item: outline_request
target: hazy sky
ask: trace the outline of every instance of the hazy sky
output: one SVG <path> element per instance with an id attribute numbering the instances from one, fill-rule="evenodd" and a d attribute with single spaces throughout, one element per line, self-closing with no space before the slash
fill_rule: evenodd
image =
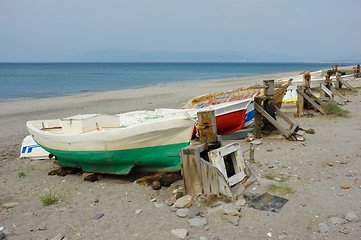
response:
<path id="1" fill-rule="evenodd" d="M 267 53 L 306 58 L 324 56 L 329 58 L 355 56 L 361 56 L 361 0 L 212 0 L 107 0 L 0 0 L 0 62 L 19 61 L 62 61 L 89 51 L 107 49 L 152 50 L 183 51 L 235 51 L 251 53 Z"/>

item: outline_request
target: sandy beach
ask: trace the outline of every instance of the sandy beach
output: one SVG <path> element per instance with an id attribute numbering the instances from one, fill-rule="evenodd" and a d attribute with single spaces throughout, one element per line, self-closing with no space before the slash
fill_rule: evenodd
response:
<path id="1" fill-rule="evenodd" d="M 316 134 L 306 134 L 303 142 L 288 141 L 282 137 L 270 138 L 263 138 L 255 153 L 255 163 L 248 165 L 258 181 L 245 190 L 251 193 L 265 193 L 270 182 L 289 186 L 294 192 L 285 195 L 274 193 L 289 200 L 278 213 L 257 210 L 246 206 L 241 206 L 239 222 L 237 226 L 221 214 L 202 204 L 194 204 L 208 221 L 205 226 L 191 227 L 187 218 L 178 217 L 169 204 L 174 196 L 173 191 L 183 187 L 182 179 L 155 192 L 150 186 L 135 184 L 136 175 L 124 176 L 104 176 L 101 180 L 94 182 L 83 181 L 80 175 L 72 174 L 63 177 L 57 176 L 48 176 L 48 172 L 58 167 L 50 160 L 19 159 L 21 142 L 28 133 L 25 124 L 27 120 L 60 118 L 85 113 L 104 113 L 113 114 L 137 110 L 151 110 L 162 107 L 173 108 L 181 108 L 191 97 L 203 94 L 228 90 L 260 83 L 264 80 L 285 78 L 299 74 L 299 71 L 240 78 L 222 79 L 154 86 L 142 88 L 91 93 L 60 97 L 10 102 L 0 102 L 0 136 L 1 142 L 0 161 L 0 224 L 9 239 L 180 239 L 170 233 L 175 229 L 186 229 L 188 233 L 187 239 L 210 239 L 361 239 L 361 222 L 356 219 L 335 224 L 334 219 L 344 219 L 349 212 L 361 217 L 361 153 L 361 115 L 360 111 L 361 95 L 346 95 L 350 102 L 341 108 L 351 111 L 351 118 L 326 116 L 313 112 L 313 117 L 294 118 L 295 106 L 286 106 L 281 109 L 304 129 L 314 129 Z M 66 192 L 64 200 L 58 204 L 43 206 L 33 195 L 40 192 L 45 188 Z M 264 178 L 266 174 L 285 177 L 282 183 Z M 225 141 L 225 143 L 238 141 L 244 151 L 249 148 L 249 143 L 244 140 Z M 319 229 L 323 222 L 330 228 L 326 232 Z M 351 81 L 351 86 L 360 87 L 361 81 Z M 99 213 L 105 214 L 99 219 L 93 219 Z M 24 172 L 25 176 L 19 178 L 19 172 Z M 246 152 L 245 159 L 249 159 Z"/>

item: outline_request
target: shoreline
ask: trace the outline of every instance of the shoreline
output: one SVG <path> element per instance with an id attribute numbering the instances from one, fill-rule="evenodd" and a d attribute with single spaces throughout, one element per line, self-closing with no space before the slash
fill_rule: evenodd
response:
<path id="1" fill-rule="evenodd" d="M 311 116 L 294 119 L 295 107 L 284 109 L 285 114 L 300 125 L 304 129 L 315 129 L 315 134 L 306 134 L 303 142 L 289 141 L 282 137 L 264 137 L 255 150 L 255 163 L 249 163 L 249 167 L 258 181 L 246 188 L 246 192 L 253 194 L 261 194 L 268 191 L 269 183 L 290 187 L 295 192 L 284 195 L 277 193 L 271 193 L 289 200 L 279 212 L 263 211 L 254 209 L 246 205 L 242 206 L 236 224 L 223 214 L 197 202 L 192 206 L 200 210 L 208 225 L 201 227 L 190 227 L 189 219 L 180 217 L 170 208 L 175 191 L 182 191 L 183 181 L 179 180 L 168 187 L 155 191 L 148 185 L 133 184 L 137 176 L 120 176 L 104 175 L 101 180 L 94 182 L 84 182 L 80 175 L 70 174 L 62 177 L 48 175 L 49 171 L 59 167 L 50 160 L 19 159 L 21 142 L 28 133 L 25 124 L 27 120 L 61 118 L 83 113 L 107 113 L 111 114 L 136 110 L 169 107 L 179 108 L 191 97 L 207 93 L 233 89 L 258 83 L 262 84 L 262 80 L 292 77 L 299 71 L 276 74 L 259 75 L 240 79 L 226 79 L 148 87 L 137 89 L 119 90 L 51 98 L 0 103 L 0 139 L 2 143 L 0 147 L 0 174 L 1 178 L 0 193 L 0 205 L 6 204 L 12 208 L 0 208 L 0 221 L 8 239 L 76 239 L 173 239 L 171 232 L 175 229 L 187 229 L 189 238 L 194 239 L 206 238 L 211 239 L 268 239 L 270 233 L 279 239 L 324 239 L 328 238 L 341 239 L 357 239 L 360 235 L 360 223 L 348 221 L 340 226 L 332 222 L 333 218 L 344 219 L 349 212 L 361 217 L 360 203 L 361 175 L 359 134 L 361 129 L 360 94 L 346 96 L 352 101 L 341 108 L 351 111 L 351 118 L 325 116 L 313 111 Z M 33 196 L 42 192 L 47 188 L 56 192 L 64 189 L 64 201 L 45 207 Z M 251 144 L 243 140 L 231 140 L 239 143 L 243 150 L 248 150 Z M 329 228 L 328 232 L 319 232 L 319 224 L 326 224 Z M 268 179 L 266 175 L 284 179 L 284 183 Z M 355 87 L 361 86 L 361 80 L 350 83 Z M 104 217 L 100 219 L 94 219 L 99 213 Z M 248 161 L 248 152 L 243 156 Z M 225 146 L 231 141 L 224 141 Z"/>

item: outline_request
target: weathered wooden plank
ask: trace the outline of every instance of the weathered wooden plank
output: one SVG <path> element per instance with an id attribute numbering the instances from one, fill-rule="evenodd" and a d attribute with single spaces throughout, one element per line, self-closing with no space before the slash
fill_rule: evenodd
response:
<path id="1" fill-rule="evenodd" d="M 298 90 L 297 88 L 297 92 L 301 95 L 309 102 L 319 111 L 323 114 L 325 114 L 322 108 L 321 109 L 321 105 L 317 104 L 314 100 L 305 93 L 303 92 L 298 91 Z"/>
<path id="2" fill-rule="evenodd" d="M 212 111 L 199 111 L 197 112 L 198 120 L 198 127 L 200 135 L 200 142 L 203 143 L 210 143 L 217 142 L 217 132 L 215 115 L 214 110 L 210 110 Z"/>
<path id="3" fill-rule="evenodd" d="M 297 86 L 297 104 L 296 102 L 297 107 L 297 111 L 296 116 L 298 117 L 302 117 L 304 114 L 304 97 L 298 92 L 304 92 L 305 88 L 304 86 Z"/>
<path id="4" fill-rule="evenodd" d="M 223 174 L 218 172 L 216 167 L 211 165 L 211 164 L 202 159 L 201 160 L 201 170 L 203 189 L 203 193 L 208 194 L 210 193 L 219 194 L 219 179 L 218 175 L 222 175 Z"/>
<path id="5" fill-rule="evenodd" d="M 256 103 L 254 103 L 254 106 L 255 110 L 256 110 L 271 123 L 287 138 L 289 138 L 291 134 L 290 134 L 288 130 L 285 129 L 273 118 Z"/>
<path id="6" fill-rule="evenodd" d="M 205 146 L 200 147 L 192 145 L 182 149 L 180 153 L 181 154 L 182 176 L 183 174 L 184 187 L 186 194 L 195 195 L 199 194 L 203 192 L 203 188 L 201 171 L 200 154 L 200 149 Z"/>
<path id="7" fill-rule="evenodd" d="M 259 139 L 262 135 L 262 115 L 257 111 L 255 111 L 254 114 L 254 127 L 255 137 Z M 254 104 L 257 105 L 261 106 L 262 102 L 262 97 L 259 96 L 254 98 Z"/>

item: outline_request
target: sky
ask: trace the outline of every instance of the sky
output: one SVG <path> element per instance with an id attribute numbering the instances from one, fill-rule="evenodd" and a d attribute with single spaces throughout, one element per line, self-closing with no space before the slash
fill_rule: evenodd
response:
<path id="1" fill-rule="evenodd" d="M 116 0 L 0 0 L 0 62 L 61 62 L 90 51 L 109 49 L 122 49 L 144 51 L 212 52 L 217 51 L 230 51 L 257 54 L 270 54 L 306 60 L 349 58 L 356 56 L 361 60 L 361 29 L 361 0 L 355 0 L 198 0 L 135 0 L 131 1 Z"/>

